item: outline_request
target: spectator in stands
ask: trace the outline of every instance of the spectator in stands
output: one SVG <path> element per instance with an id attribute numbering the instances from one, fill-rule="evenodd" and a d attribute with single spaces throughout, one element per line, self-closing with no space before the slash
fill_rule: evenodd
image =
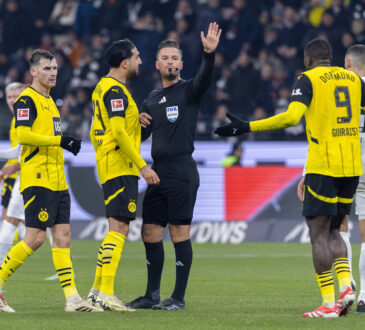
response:
<path id="1" fill-rule="evenodd" d="M 253 109 L 256 99 L 257 89 L 259 82 L 259 73 L 253 68 L 251 57 L 246 51 L 241 51 L 236 61 L 236 67 L 233 71 L 232 76 L 228 80 L 226 89 L 229 95 L 230 101 L 230 111 L 242 118 L 248 117 L 252 115 Z"/>

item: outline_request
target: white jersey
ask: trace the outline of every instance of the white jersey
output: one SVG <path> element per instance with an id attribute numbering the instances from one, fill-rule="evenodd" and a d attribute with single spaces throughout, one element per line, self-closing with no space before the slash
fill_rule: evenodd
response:
<path id="1" fill-rule="evenodd" d="M 361 110 L 360 123 L 360 137 L 361 151 L 361 155 L 362 165 L 363 171 L 365 168 L 365 110 L 362 106 Z M 361 177 L 360 175 L 360 179 L 359 182 L 364 183 L 365 183 L 365 173 L 364 171 Z M 365 77 L 362 77 L 362 79 L 365 83 Z"/>

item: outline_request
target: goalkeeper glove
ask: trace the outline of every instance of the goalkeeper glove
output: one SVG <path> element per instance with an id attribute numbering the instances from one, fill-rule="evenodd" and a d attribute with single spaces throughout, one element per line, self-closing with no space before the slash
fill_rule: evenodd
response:
<path id="1" fill-rule="evenodd" d="M 235 136 L 250 132 L 251 131 L 250 127 L 250 123 L 251 122 L 242 120 L 236 117 L 232 114 L 228 112 L 227 111 L 226 115 L 231 121 L 231 123 L 217 128 L 214 133 L 219 135 L 222 136 Z"/>
<path id="2" fill-rule="evenodd" d="M 62 148 L 67 150 L 74 154 L 76 156 L 80 150 L 81 148 L 81 139 L 69 136 L 61 136 L 61 141 L 60 145 Z"/>

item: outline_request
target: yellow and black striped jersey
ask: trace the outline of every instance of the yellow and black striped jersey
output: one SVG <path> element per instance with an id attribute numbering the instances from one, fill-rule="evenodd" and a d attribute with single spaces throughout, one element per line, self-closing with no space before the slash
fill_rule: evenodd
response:
<path id="1" fill-rule="evenodd" d="M 124 84 L 111 77 L 103 77 L 99 82 L 93 91 L 92 98 L 94 112 L 92 130 L 91 135 L 94 135 L 97 145 L 96 154 L 97 168 L 100 181 L 102 184 L 109 180 L 122 175 L 134 175 L 139 177 L 141 168 L 146 165 L 143 159 L 139 156 L 141 139 L 141 127 L 139 121 L 139 112 L 134 100 Z M 123 127 L 119 127 L 127 134 L 128 141 L 120 145 L 113 136 L 111 121 L 113 117 L 120 117 L 123 119 L 121 123 Z M 132 154 L 134 159 L 127 156 L 126 153 Z"/>
<path id="2" fill-rule="evenodd" d="M 292 91 L 291 102 L 301 102 L 307 106 L 305 113 L 307 138 L 309 143 L 306 170 L 307 174 L 312 173 L 338 177 L 360 176 L 362 172 L 359 129 L 360 115 L 360 110 L 365 98 L 363 82 L 356 74 L 340 67 L 317 67 L 302 73 L 298 79 Z"/>
<path id="3" fill-rule="evenodd" d="M 31 186 L 40 186 L 55 191 L 66 190 L 68 187 L 65 179 L 63 149 L 59 146 L 39 146 L 23 145 L 22 149 L 20 166 L 21 168 L 21 191 Z M 15 127 L 24 126 L 30 127 L 32 132 L 45 136 L 61 136 L 61 120 L 58 109 L 50 96 L 44 96 L 31 87 L 27 87 L 19 96 L 14 105 L 14 112 L 16 119 Z"/>

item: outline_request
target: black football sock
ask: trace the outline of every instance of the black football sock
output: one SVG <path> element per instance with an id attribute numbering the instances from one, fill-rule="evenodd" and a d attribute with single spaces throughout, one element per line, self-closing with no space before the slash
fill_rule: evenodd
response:
<path id="1" fill-rule="evenodd" d="M 171 297 L 184 302 L 184 298 L 188 280 L 193 257 L 192 245 L 190 239 L 185 241 L 177 243 L 174 243 L 175 252 L 176 258 L 176 278 L 175 289 Z"/>
<path id="2" fill-rule="evenodd" d="M 161 276 L 163 268 L 164 260 L 164 253 L 163 242 L 161 241 L 157 243 L 144 243 L 145 247 L 148 276 L 147 288 L 146 291 L 145 296 L 154 300 L 160 300 L 160 288 Z"/>

